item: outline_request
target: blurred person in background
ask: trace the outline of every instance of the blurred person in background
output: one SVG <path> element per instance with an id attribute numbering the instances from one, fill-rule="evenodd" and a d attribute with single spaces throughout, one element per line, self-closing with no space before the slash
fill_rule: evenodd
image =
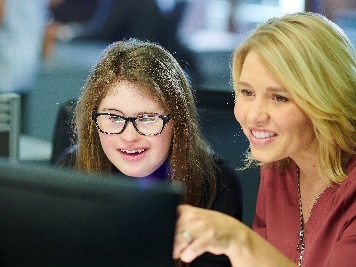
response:
<path id="1" fill-rule="evenodd" d="M 0 0 L 0 93 L 17 93 L 21 95 L 23 115 L 26 115 L 26 95 L 32 86 L 42 61 L 43 43 L 45 30 L 49 17 L 49 5 L 58 3 L 62 0 Z M 22 131 L 25 131 L 24 126 L 22 124 Z M 22 117 L 23 123 L 26 119 Z"/>
<path id="2" fill-rule="evenodd" d="M 108 44 L 125 39 L 136 38 L 153 42 L 158 43 L 168 50 L 179 62 L 188 75 L 192 78 L 196 72 L 194 63 L 186 47 L 182 44 L 177 35 L 178 27 L 189 1 L 183 0 L 99 0 L 64 0 L 60 5 L 56 5 L 51 9 L 55 21 L 52 32 L 55 37 L 51 40 L 68 41 L 76 40 L 79 41 L 96 41 L 103 42 Z"/>

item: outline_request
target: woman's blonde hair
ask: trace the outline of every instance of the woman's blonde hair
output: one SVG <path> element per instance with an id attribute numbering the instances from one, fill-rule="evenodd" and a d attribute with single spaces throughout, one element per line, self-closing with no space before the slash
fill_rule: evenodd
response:
<path id="1" fill-rule="evenodd" d="M 169 114 L 173 122 L 173 138 L 168 162 L 171 170 L 170 176 L 171 180 L 182 182 L 186 188 L 186 192 L 181 202 L 208 208 L 214 199 L 216 190 L 216 167 L 209 146 L 204 140 L 200 131 L 194 96 L 189 82 L 181 67 L 171 54 L 159 45 L 135 39 L 125 41 L 120 41 L 112 44 L 102 54 L 98 62 L 93 68 L 88 77 L 76 106 L 74 114 L 74 123 L 78 147 L 76 157 L 76 168 L 87 172 L 110 173 L 113 167 L 102 149 L 98 133 L 92 118 L 92 112 L 96 110 L 103 98 L 107 95 L 108 91 L 113 84 L 120 81 L 126 81 L 141 85 L 144 94 L 160 102 Z"/>
<path id="2" fill-rule="evenodd" d="M 307 115 L 311 119 L 318 142 L 318 151 L 320 172 L 332 182 L 338 183 L 343 181 L 347 175 L 344 168 L 356 148 L 356 56 L 354 47 L 342 30 L 335 24 L 321 15 L 308 12 L 297 13 L 285 15 L 279 18 L 273 18 L 258 26 L 239 47 L 235 50 L 233 58 L 232 75 L 235 88 L 239 79 L 246 55 L 252 50 L 257 52 L 261 61 L 269 68 L 292 97 L 296 103 Z M 288 159 L 280 160 L 280 166 L 288 166 Z"/>

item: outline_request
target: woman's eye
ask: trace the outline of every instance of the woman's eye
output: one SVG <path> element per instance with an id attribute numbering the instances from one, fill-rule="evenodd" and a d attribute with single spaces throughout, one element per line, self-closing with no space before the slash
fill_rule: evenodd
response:
<path id="1" fill-rule="evenodd" d="M 289 98 L 279 95 L 274 95 L 272 99 L 277 101 L 278 102 L 288 102 L 289 100 Z"/>
<path id="2" fill-rule="evenodd" d="M 253 92 L 250 90 L 245 89 L 241 89 L 240 91 L 240 95 L 241 94 L 244 96 L 253 96 Z"/>

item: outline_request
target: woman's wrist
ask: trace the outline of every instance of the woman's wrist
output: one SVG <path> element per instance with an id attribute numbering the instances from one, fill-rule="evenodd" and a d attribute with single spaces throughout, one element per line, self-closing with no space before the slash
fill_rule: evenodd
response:
<path id="1" fill-rule="evenodd" d="M 230 238 L 230 243 L 227 252 L 226 250 L 226 255 L 228 256 L 233 267 L 237 266 L 241 266 L 242 264 L 251 263 L 245 266 L 261 266 L 260 258 L 259 255 L 261 255 L 261 251 L 265 250 L 264 245 L 268 241 L 266 241 L 249 227 L 240 222 L 238 224 L 231 239 Z"/>

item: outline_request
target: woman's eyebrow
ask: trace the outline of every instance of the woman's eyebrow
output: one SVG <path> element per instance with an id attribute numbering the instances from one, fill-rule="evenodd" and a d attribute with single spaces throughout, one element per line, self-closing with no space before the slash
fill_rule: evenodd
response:
<path id="1" fill-rule="evenodd" d="M 286 92 L 286 90 L 282 87 L 277 87 L 269 86 L 271 87 L 267 87 L 267 91 L 272 92 Z M 242 86 L 253 87 L 248 83 L 243 81 L 239 81 L 238 84 Z"/>
<path id="2" fill-rule="evenodd" d="M 239 81 L 238 84 L 243 86 L 247 86 L 251 87 L 249 83 L 241 81 Z"/>
<path id="3" fill-rule="evenodd" d="M 285 94 L 286 90 L 282 87 L 269 87 L 268 86 L 267 91 L 272 92 L 279 93 L 284 92 Z"/>

